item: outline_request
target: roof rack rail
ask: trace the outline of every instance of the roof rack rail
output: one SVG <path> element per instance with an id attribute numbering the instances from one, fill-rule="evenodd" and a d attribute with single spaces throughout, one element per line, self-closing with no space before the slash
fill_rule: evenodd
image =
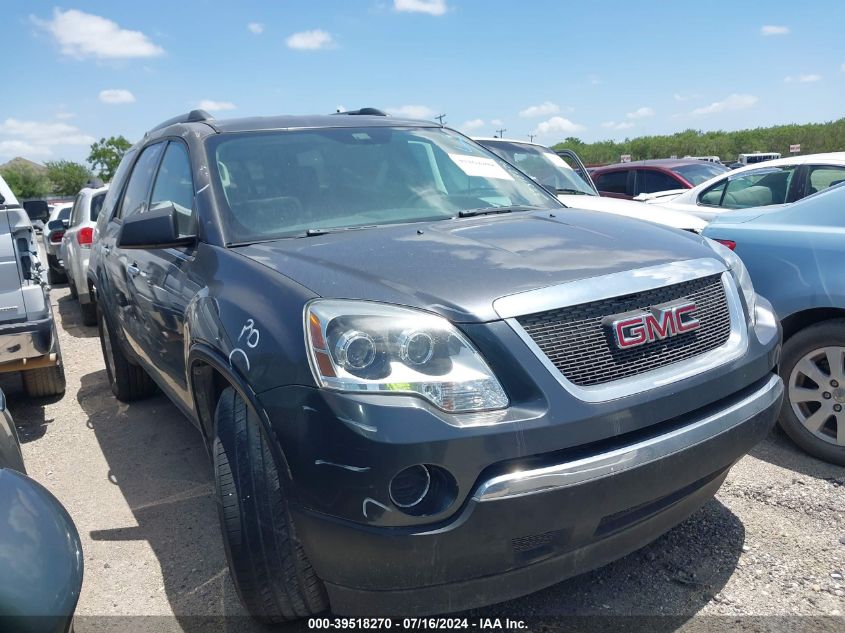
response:
<path id="1" fill-rule="evenodd" d="M 209 121 L 215 118 L 203 109 L 195 109 L 185 114 L 179 115 L 165 121 L 150 129 L 146 134 L 179 123 L 204 122 Z"/>
<path id="2" fill-rule="evenodd" d="M 376 108 L 370 107 L 365 107 L 357 110 L 353 110 L 333 113 L 333 114 L 348 115 L 359 115 L 382 116 L 388 116 L 388 114 L 383 111 Z"/>

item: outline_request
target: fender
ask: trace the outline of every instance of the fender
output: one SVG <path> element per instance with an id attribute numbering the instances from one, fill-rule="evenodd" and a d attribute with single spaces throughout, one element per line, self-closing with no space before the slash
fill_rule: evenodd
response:
<path id="1" fill-rule="evenodd" d="M 264 433 L 271 440 L 269 443 L 276 459 L 290 480 L 292 475 L 280 441 L 273 429 L 268 416 L 258 400 L 255 391 L 237 372 L 232 369 L 227 359 L 208 344 L 198 341 L 190 346 L 187 364 L 189 385 L 197 414 L 200 429 L 203 435 L 209 454 L 214 437 L 213 418 L 213 411 L 203 399 L 202 390 L 206 388 L 198 385 L 198 380 L 202 380 L 197 367 L 201 362 L 209 365 L 222 376 L 234 389 L 260 421 Z"/>

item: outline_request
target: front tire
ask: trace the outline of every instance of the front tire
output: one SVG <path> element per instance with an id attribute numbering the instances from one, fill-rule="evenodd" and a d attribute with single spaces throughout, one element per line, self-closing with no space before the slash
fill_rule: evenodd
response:
<path id="1" fill-rule="evenodd" d="M 101 309 L 97 309 L 97 321 L 99 332 L 102 352 L 111 389 L 116 398 L 123 402 L 129 402 L 151 396 L 156 390 L 156 385 L 143 368 L 137 365 L 131 364 L 123 352 L 108 319 Z"/>
<path id="2" fill-rule="evenodd" d="M 834 464 L 845 465 L 845 319 L 836 319 L 817 324 L 800 331 L 785 342 L 779 371 L 786 388 L 786 396 L 783 401 L 779 422 L 783 429 L 795 443 L 812 455 Z"/>
<path id="3" fill-rule="evenodd" d="M 323 584 L 314 571 L 297 537 L 275 461 L 256 417 L 232 387 L 224 390 L 218 402 L 215 414 L 216 433 L 213 446 L 214 471 L 221 528 L 230 571 L 242 603 L 256 619 L 269 623 L 280 623 L 317 614 L 328 609 L 328 599 Z"/>

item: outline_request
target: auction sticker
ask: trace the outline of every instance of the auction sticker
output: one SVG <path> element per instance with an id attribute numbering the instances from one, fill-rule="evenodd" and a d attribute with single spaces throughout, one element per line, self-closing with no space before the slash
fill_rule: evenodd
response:
<path id="1" fill-rule="evenodd" d="M 459 154 L 448 154 L 449 158 L 467 175 L 488 178 L 507 180 L 513 180 L 512 176 L 495 161 L 489 158 L 483 157 Z"/>

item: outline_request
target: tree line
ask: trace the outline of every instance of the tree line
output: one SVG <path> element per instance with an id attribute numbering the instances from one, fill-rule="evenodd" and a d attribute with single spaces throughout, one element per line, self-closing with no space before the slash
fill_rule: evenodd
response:
<path id="1" fill-rule="evenodd" d="M 113 137 L 103 138 L 91 145 L 90 152 L 87 161 L 90 166 L 68 160 L 48 161 L 42 169 L 24 161 L 12 161 L 0 169 L 0 174 L 17 197 L 23 200 L 33 198 L 43 198 L 51 195 L 64 197 L 76 195 L 85 185 L 91 183 L 95 175 L 103 182 L 110 182 L 123 156 L 132 144 L 122 136 Z"/>
<path id="2" fill-rule="evenodd" d="M 733 162 L 739 153 L 764 152 L 779 152 L 785 156 L 789 155 L 789 147 L 793 144 L 801 144 L 801 154 L 806 154 L 845 150 L 845 118 L 824 123 L 794 124 L 734 131 L 704 131 L 689 129 L 670 135 L 644 136 L 617 142 L 609 140 L 592 143 L 586 143 L 575 137 L 569 137 L 553 146 L 553 150 L 567 148 L 575 151 L 586 164 L 603 164 L 619 162 L 621 155 L 628 154 L 635 160 L 690 156 L 719 156 L 722 161 Z"/>

